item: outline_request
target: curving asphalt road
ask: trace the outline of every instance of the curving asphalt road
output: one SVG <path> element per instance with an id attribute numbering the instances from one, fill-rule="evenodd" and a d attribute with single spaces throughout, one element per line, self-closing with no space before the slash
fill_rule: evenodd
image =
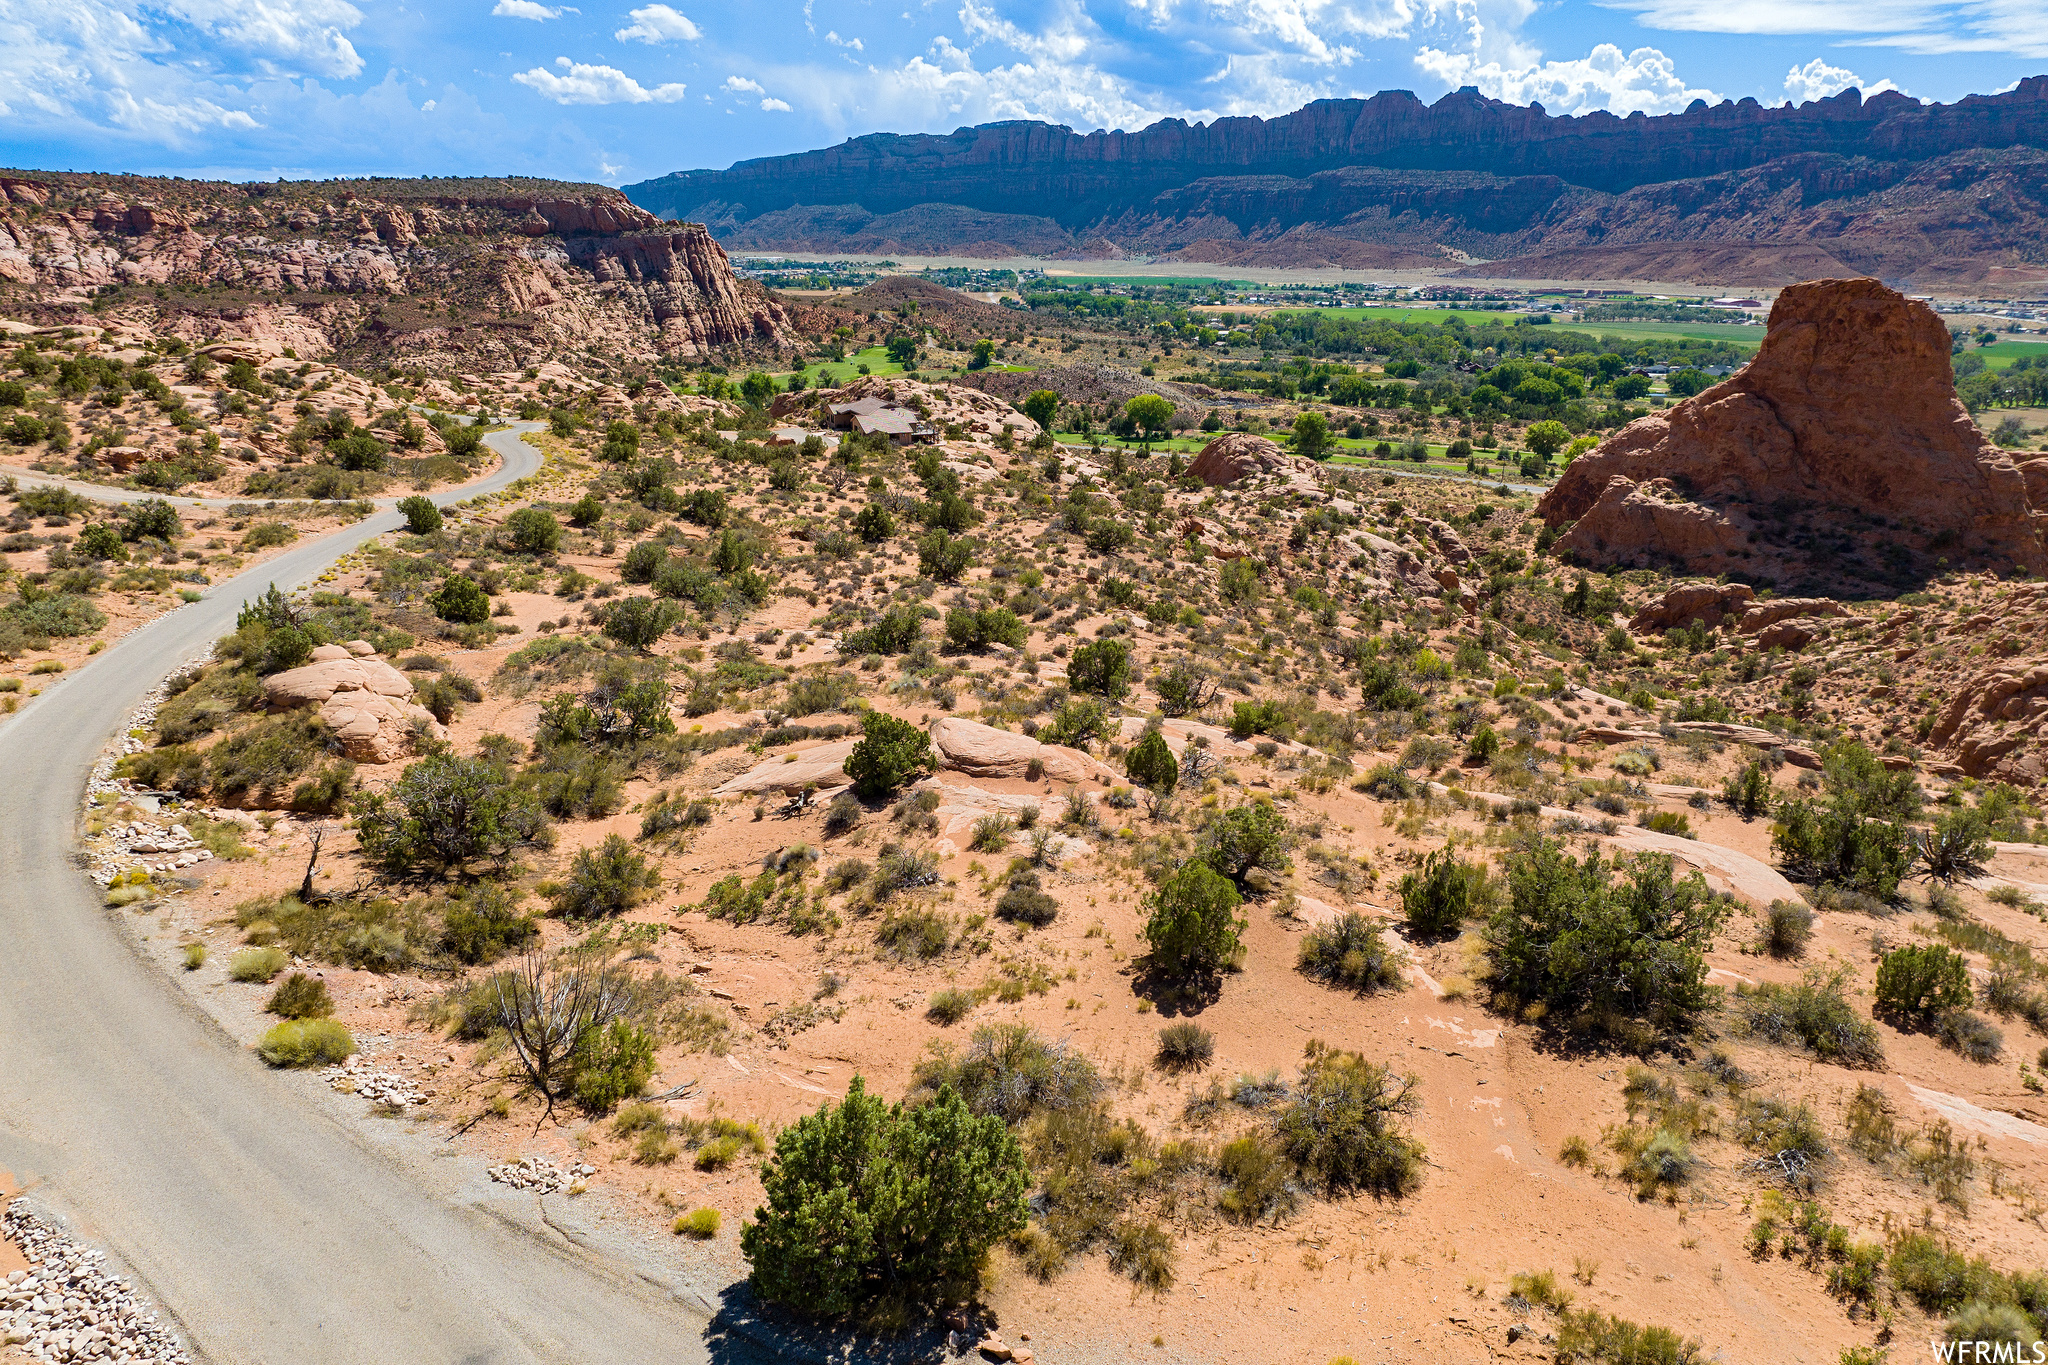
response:
<path id="1" fill-rule="evenodd" d="M 137 954 L 72 860 L 80 795 L 94 757 L 125 715 L 158 680 L 232 626 L 239 604 L 274 580 L 283 588 L 308 581 L 338 555 L 399 523 L 385 511 L 213 587 L 202 600 L 143 625 L 0 724 L 0 1031 L 0 1161 L 86 1238 L 110 1249 L 179 1323 L 203 1360 L 260 1365 L 314 1365 L 318 1362 L 724 1361 L 746 1357 L 731 1342 L 707 1344 L 707 1316 L 654 1279 L 583 1250 L 535 1217 L 535 1205 L 477 1181 L 473 1162 L 425 1160 L 422 1145 L 365 1131 L 304 1078 L 270 1073 Z M 487 437 L 504 465 L 482 481 L 437 495 L 441 503 L 504 487 L 540 464 L 521 427 Z"/>

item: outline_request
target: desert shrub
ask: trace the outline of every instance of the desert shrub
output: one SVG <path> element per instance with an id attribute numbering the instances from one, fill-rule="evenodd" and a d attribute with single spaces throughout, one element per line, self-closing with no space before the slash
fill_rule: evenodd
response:
<path id="1" fill-rule="evenodd" d="M 1125 754 L 1126 773 L 1133 783 L 1145 789 L 1165 794 L 1173 792 L 1179 781 L 1179 764 L 1159 729 L 1150 729 Z"/>
<path id="2" fill-rule="evenodd" d="M 1770 983 L 1738 988 L 1733 1011 L 1737 1030 L 1773 1043 L 1805 1046 L 1821 1059 L 1852 1067 L 1880 1067 L 1884 1059 L 1878 1030 L 1846 996 L 1843 973 L 1827 974 L 1813 969 L 1795 986 Z"/>
<path id="3" fill-rule="evenodd" d="M 973 992 L 951 988 L 946 988 L 933 993 L 929 999 L 926 1014 L 928 1018 L 942 1025 L 949 1026 L 960 1021 L 971 1011 L 977 1002 Z"/>
<path id="4" fill-rule="evenodd" d="M 1355 783 L 1354 788 L 1382 802 L 1403 801 L 1413 799 L 1421 789 L 1415 780 L 1393 763 L 1378 764 Z"/>
<path id="5" fill-rule="evenodd" d="M 1918 856 L 1927 877 L 1947 883 L 1980 875 L 1991 854 L 1990 820 L 1981 808 L 1958 808 L 1943 813 L 1929 830 L 1918 837 Z"/>
<path id="6" fill-rule="evenodd" d="M 490 598 L 479 585 L 465 574 L 458 573 L 449 576 L 440 588 L 428 596 L 429 605 L 439 619 L 455 624 L 480 624 L 490 619 Z"/>
<path id="7" fill-rule="evenodd" d="M 1704 1346 L 1696 1339 L 1688 1339 L 1662 1326 L 1645 1326 L 1589 1308 L 1577 1314 L 1566 1314 L 1559 1326 L 1556 1351 L 1557 1365 L 1699 1365 L 1708 1359 Z"/>
<path id="8" fill-rule="evenodd" d="M 1667 1125 L 1648 1131 L 1632 1127 L 1619 1130 L 1609 1140 L 1624 1159 L 1620 1175 L 1635 1184 L 1638 1198 L 1649 1199 L 1661 1189 L 1686 1183 L 1696 1173 L 1699 1163 L 1686 1134 Z"/>
<path id="9" fill-rule="evenodd" d="M 1294 1202 L 1290 1185 L 1292 1172 L 1285 1156 L 1262 1134 L 1251 1134 L 1224 1145 L 1218 1156 L 1218 1172 L 1227 1185 L 1218 1200 L 1218 1208 L 1232 1220 L 1251 1225 L 1270 1215 L 1277 1217 L 1291 1210 Z"/>
<path id="10" fill-rule="evenodd" d="M 1963 1009 L 1952 1009 L 1939 1014 L 1934 1021 L 1933 1034 L 1941 1044 L 1970 1061 L 1987 1064 L 1997 1061 L 2002 1053 L 2003 1041 L 2002 1033 L 1982 1017 Z"/>
<path id="11" fill-rule="evenodd" d="M 1524 1300 L 1529 1304 L 1561 1313 L 1568 1309 L 1574 1295 L 1558 1283 L 1555 1272 L 1547 1269 L 1540 1272 L 1519 1272 L 1509 1276 L 1509 1293 Z"/>
<path id="12" fill-rule="evenodd" d="M 1592 851 L 1576 862 L 1555 842 L 1544 837 L 1517 850 L 1508 861 L 1508 898 L 1489 920 L 1486 932 L 1487 976 L 1498 1001 L 1513 1008 L 1541 1007 L 1543 1017 L 1605 1029 L 1638 1017 L 1663 1030 L 1687 1028 L 1717 995 L 1706 983 L 1705 952 L 1727 911 L 1697 872 L 1675 879 L 1670 854 L 1641 853 L 1613 867 Z"/>
<path id="13" fill-rule="evenodd" d="M 110 523 L 100 522 L 86 526 L 79 535 L 73 546 L 74 552 L 92 560 L 126 561 L 129 554 L 117 528 Z M 249 542 L 245 536 L 245 546 Z"/>
<path id="14" fill-rule="evenodd" d="M 1058 905 L 1054 898 L 1044 891 L 1036 872 L 1024 869 L 1011 875 L 1004 893 L 997 903 L 996 914 L 1001 918 L 1037 927 L 1049 924 L 1057 917 Z"/>
<path id="15" fill-rule="evenodd" d="M 1160 1294 L 1171 1288 L 1175 1279 L 1176 1248 L 1171 1235 L 1159 1222 L 1127 1220 L 1113 1228 L 1110 1237 L 1109 1261 L 1111 1269 L 1126 1276 L 1139 1286 Z"/>
<path id="16" fill-rule="evenodd" d="M 488 964 L 510 952 L 524 948 L 538 938 L 539 930 L 532 915 L 518 913 L 516 895 L 500 886 L 484 883 L 469 890 L 468 894 L 452 901 L 445 915 L 441 937 L 441 948 L 459 961 L 469 965 Z"/>
<path id="17" fill-rule="evenodd" d="M 915 1093 L 937 1095 L 951 1088 L 974 1114 L 993 1116 L 1007 1123 L 1017 1123 L 1038 1111 L 1060 1111 L 1093 1104 L 1105 1087 L 1093 1063 L 1062 1040 L 1048 1041 L 1024 1023 L 985 1024 L 974 1031 L 966 1050 L 956 1057 L 950 1049 L 939 1046 L 913 1070 Z"/>
<path id="18" fill-rule="evenodd" d="M 862 541 L 870 545 L 878 544 L 891 538 L 896 532 L 896 521 L 892 512 L 883 504 L 870 502 L 854 517 L 853 530 Z"/>
<path id="19" fill-rule="evenodd" d="M 676 1235 L 686 1236 L 696 1240 L 708 1240 L 716 1237 L 722 1225 L 722 1213 L 715 1208 L 699 1207 L 674 1219 L 673 1230 Z"/>
<path id="20" fill-rule="evenodd" d="M 1748 820 L 1769 813 L 1772 799 L 1772 785 L 1761 761 L 1753 761 L 1726 781 L 1723 792 L 1723 800 L 1733 810 Z"/>
<path id="21" fill-rule="evenodd" d="M 836 837 L 852 830 L 858 823 L 863 811 L 859 800 L 846 791 L 835 796 L 825 812 L 823 833 L 826 838 Z"/>
<path id="22" fill-rule="evenodd" d="M 1242 887 L 1253 868 L 1277 873 L 1285 870 L 1293 836 L 1284 817 L 1270 802 L 1262 799 L 1232 808 L 1214 821 L 1204 833 L 1202 859 L 1213 869 Z"/>
<path id="23" fill-rule="evenodd" d="M 1041 729 L 1037 737 L 1044 743 L 1076 747 L 1084 746 L 1088 741 L 1105 735 L 1111 728 L 1107 705 L 1099 699 L 1083 697 L 1070 697 L 1064 701 L 1052 720 Z M 1038 779 L 1027 767 L 1027 778 L 1034 781 Z"/>
<path id="24" fill-rule="evenodd" d="M 578 1035 L 572 1057 L 573 1076 L 572 1091 L 579 1105 L 593 1113 L 608 1113 L 623 1101 L 641 1094 L 654 1072 L 654 1038 L 650 1033 L 619 1018 L 604 1025 L 587 1024 Z"/>
<path id="25" fill-rule="evenodd" d="M 1404 1196 L 1420 1184 L 1423 1147 L 1399 1128 L 1397 1120 L 1419 1108 L 1416 1076 L 1399 1076 L 1356 1053 L 1333 1049 L 1313 1039 L 1306 1049 L 1302 1079 L 1295 1096 L 1275 1121 L 1281 1148 L 1310 1180 L 1332 1193 L 1352 1189 L 1383 1196 Z"/>
<path id="26" fill-rule="evenodd" d="M 916 546 L 921 572 L 940 582 L 952 582 L 958 579 L 972 561 L 972 546 L 966 541 L 958 538 L 941 528 L 932 530 L 919 539 Z"/>
<path id="27" fill-rule="evenodd" d="M 1909 1232 L 1894 1238 L 1888 1260 L 1888 1269 L 1897 1288 L 1929 1313 L 1951 1312 L 1976 1299 L 2007 1300 L 2010 1294 L 2002 1278 L 1983 1257 L 1969 1258 L 1927 1232 Z"/>
<path id="28" fill-rule="evenodd" d="M 1447 847 L 1429 854 L 1421 870 L 1404 875 L 1399 885 L 1405 923 L 1411 932 L 1421 937 L 1436 939 L 1453 937 L 1462 931 L 1466 920 L 1476 913 L 1483 913 L 1490 889 L 1487 871 L 1483 863 L 1459 861 Z"/>
<path id="29" fill-rule="evenodd" d="M 229 979 L 241 982 L 256 982 L 267 983 L 275 978 L 288 965 L 289 959 L 285 953 L 275 947 L 258 947 L 239 950 L 230 958 Z"/>
<path id="30" fill-rule="evenodd" d="M 0 611 L 0 623 L 12 622 L 30 641 L 48 638 L 74 638 L 95 634 L 107 624 L 107 617 L 86 597 L 66 591 L 32 598 L 21 596 Z"/>
<path id="31" fill-rule="evenodd" d="M 950 930 L 946 919 L 936 911 L 928 908 L 894 910 L 883 919 L 876 929 L 876 942 L 887 954 L 902 959 L 921 960 L 936 957 L 945 951 L 950 941 Z"/>
<path id="32" fill-rule="evenodd" d="M 206 945 L 198 942 L 184 944 L 181 953 L 181 964 L 185 971 L 195 971 L 204 966 L 208 956 Z"/>
<path id="33" fill-rule="evenodd" d="M 1889 773 L 1875 754 L 1851 740 L 1828 746 L 1822 755 L 1825 801 L 1789 800 L 1780 804 L 1773 827 L 1773 848 L 1796 870 L 1824 882 L 1833 883 L 1883 901 L 1891 901 L 1910 866 L 1914 841 L 1906 823 L 1918 812 L 1920 795 L 1912 772 Z"/>
<path id="34" fill-rule="evenodd" d="M 483 693 L 476 683 L 462 674 L 450 672 L 437 675 L 415 685 L 413 700 L 433 715 L 440 723 L 447 724 L 457 716 L 461 703 L 481 701 Z"/>
<path id="35" fill-rule="evenodd" d="M 513 550 L 526 554 L 542 554 L 557 551 L 562 543 L 562 526 L 553 514 L 539 507 L 525 507 L 510 513 L 503 526 Z"/>
<path id="36" fill-rule="evenodd" d="M 947 612 L 943 622 L 948 647 L 957 650 L 979 650 L 998 644 L 1014 648 L 1023 646 L 1028 635 L 1028 628 L 1013 611 L 1002 607 L 984 607 L 974 609 L 956 608 Z"/>
<path id="37" fill-rule="evenodd" d="M 1302 937 L 1297 962 L 1303 972 L 1324 981 L 1362 991 L 1393 989 L 1402 981 L 1398 957 L 1385 940 L 1377 924 L 1358 912 L 1350 911 L 1331 923 L 1313 928 Z"/>
<path id="38" fill-rule="evenodd" d="M 862 736 L 843 765 L 857 795 L 871 799 L 890 795 L 914 777 L 930 771 L 933 761 L 929 737 L 912 723 L 870 709 L 861 715 Z"/>
<path id="39" fill-rule="evenodd" d="M 876 861 L 871 883 L 879 895 L 885 896 L 936 884 L 939 879 L 937 855 L 932 852 L 886 847 Z"/>
<path id="40" fill-rule="evenodd" d="M 1989 1359 L 2023 1361 L 2035 1358 L 2035 1351 L 2043 1339 L 2034 1321 L 2015 1304 L 1976 1299 L 1964 1304 L 1944 1325 L 1944 1340 L 1959 1348 L 1952 1359 L 1975 1358 L 1978 1342 L 1992 1343 Z"/>
<path id="41" fill-rule="evenodd" d="M 449 869 L 477 860 L 504 861 L 515 849 L 536 843 L 547 834 L 545 818 L 532 791 L 506 782 L 501 768 L 484 760 L 439 753 L 408 766 L 388 793 L 360 793 L 352 804 L 360 844 L 368 857 L 395 873 Z"/>
<path id="42" fill-rule="evenodd" d="M 276 988 L 266 1006 L 266 1010 L 285 1019 L 321 1018 L 333 1015 L 334 1004 L 325 982 L 301 972 L 294 972 Z"/>
<path id="43" fill-rule="evenodd" d="M 161 498 L 151 498 L 131 505 L 122 512 L 122 533 L 125 540 L 157 539 L 169 543 L 184 536 L 184 528 L 175 508 Z"/>
<path id="44" fill-rule="evenodd" d="M 1805 903 L 1779 899 L 1772 902 L 1764 912 L 1762 942 L 1765 949 L 1771 956 L 1779 958 L 1801 957 L 1811 936 L 1814 919 L 1813 911 Z"/>
<path id="45" fill-rule="evenodd" d="M 1924 1023 L 1939 1013 L 1968 1007 L 1973 997 L 1964 957 L 1942 945 L 1904 946 L 1883 955 L 1878 968 L 1875 996 L 1878 1009 Z"/>
<path id="46" fill-rule="evenodd" d="M 1008 848 L 1015 824 L 1007 814 L 996 813 L 977 818 L 973 823 L 969 847 L 972 852 L 999 853 Z"/>
<path id="47" fill-rule="evenodd" d="M 1114 701 L 1120 701 L 1128 692 L 1133 676 L 1130 648 L 1123 640 L 1111 638 L 1098 640 L 1081 646 L 1074 651 L 1069 661 L 1068 680 L 1071 687 L 1080 692 L 1104 696 Z"/>
<path id="48" fill-rule="evenodd" d="M 397 510 L 405 519 L 409 531 L 416 535 L 426 535 L 442 529 L 443 517 L 438 507 L 427 497 L 415 494 L 400 500 L 397 505 Z"/>
<path id="49" fill-rule="evenodd" d="M 619 914 L 638 902 L 648 891 L 659 885 L 660 873 L 620 835 L 613 832 L 597 848 L 579 850 L 574 856 L 568 878 L 550 896 L 556 913 L 573 918 L 596 918 Z"/>
<path id="50" fill-rule="evenodd" d="M 1157 1059 L 1162 1068 L 1169 1071 L 1180 1071 L 1200 1068 L 1208 1063 L 1213 1055 L 1214 1039 L 1211 1033 L 1190 1021 L 1181 1021 L 1162 1028 L 1158 1035 Z"/>
<path id="51" fill-rule="evenodd" d="M 632 596 L 616 600 L 603 612 L 602 629 L 607 637 L 631 649 L 647 651 L 682 619 L 683 610 L 674 603 L 656 598 Z"/>
<path id="52" fill-rule="evenodd" d="M 267 1064 L 274 1067 L 304 1067 L 339 1064 L 356 1051 L 354 1040 L 343 1026 L 330 1019 L 287 1020 L 271 1028 L 256 1045 L 257 1054 Z"/>
<path id="53" fill-rule="evenodd" d="M 1754 1098 L 1745 1097 L 1738 1103 L 1734 1138 L 1743 1145 L 1775 1158 L 1795 1157 L 1811 1166 L 1827 1158 L 1830 1149 L 1820 1122 L 1809 1106 L 1766 1096 Z"/>
<path id="54" fill-rule="evenodd" d="M 879 1301 L 927 1303 L 964 1296 L 973 1289 L 987 1248 L 1025 1225 L 1031 1179 L 1020 1148 L 999 1117 L 975 1117 L 957 1093 L 945 1088 L 925 1105 L 888 1107 L 856 1077 L 845 1099 L 785 1128 L 762 1175 L 765 1202 L 740 1237 L 753 1288 L 762 1298 L 817 1317 L 843 1318 Z"/>
<path id="55" fill-rule="evenodd" d="M 1190 861 L 1165 877 L 1149 901 L 1150 913 L 1143 932 L 1150 946 L 1152 966 L 1164 976 L 1180 979 L 1210 975 L 1235 962 L 1241 951 L 1239 937 L 1248 924 L 1237 912 L 1242 901 L 1231 882 L 1204 862 Z"/>

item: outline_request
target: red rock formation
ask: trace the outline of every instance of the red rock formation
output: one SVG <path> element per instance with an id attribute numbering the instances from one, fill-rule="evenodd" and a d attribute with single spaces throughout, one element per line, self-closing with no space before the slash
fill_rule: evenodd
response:
<path id="1" fill-rule="evenodd" d="M 1932 310 L 1870 279 L 1813 281 L 1784 291 L 1772 310 L 1769 331 L 1755 359 L 1736 375 L 1665 412 L 1640 419 L 1575 461 L 1536 509 L 1551 527 L 1569 527 L 1556 543 L 1560 552 L 1592 565 L 1671 565 L 1693 573 L 1736 573 L 1759 579 L 1835 578 L 1880 583 L 1938 555 L 1960 565 L 2048 571 L 2048 511 L 2030 503 L 2027 478 L 1976 427 L 1953 393 L 1948 331 Z M 1815 555 L 1820 542 L 1830 542 L 1824 562 Z"/>
<path id="2" fill-rule="evenodd" d="M 1279 473 L 1314 476 L 1314 463 L 1305 458 L 1291 455 L 1273 441 L 1247 433 L 1227 432 L 1210 441 L 1189 466 L 1187 473 L 1212 487 L 1235 483 L 1244 478 Z"/>
<path id="3" fill-rule="evenodd" d="M 0 283 L 44 306 L 111 285 L 219 285 L 272 298 L 257 304 L 218 305 L 177 298 L 183 320 L 158 324 L 193 341 L 299 332 L 290 344 L 307 355 L 341 351 L 367 361 L 409 360 L 429 370 L 523 366 L 595 345 L 640 360 L 701 356 L 730 347 L 788 349 L 800 343 L 786 310 L 732 270 L 723 250 L 698 224 L 663 222 L 609 188 L 560 185 L 543 192 L 513 192 L 514 182 L 383 182 L 235 185 L 125 177 L 52 174 L 35 180 L 0 178 Z M 426 316 L 389 316 L 388 305 L 415 297 Z"/>

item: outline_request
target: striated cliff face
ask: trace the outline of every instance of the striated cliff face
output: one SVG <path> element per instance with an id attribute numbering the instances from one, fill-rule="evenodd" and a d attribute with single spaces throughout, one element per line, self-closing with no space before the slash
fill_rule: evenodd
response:
<path id="1" fill-rule="evenodd" d="M 732 348 L 785 348 L 797 342 L 784 309 L 733 272 L 723 250 L 700 224 L 664 222 L 607 188 L 532 181 L 398 180 L 240 185 L 127 177 L 8 172 L 0 175 L 0 305 L 9 311 L 55 321 L 90 304 L 154 313 L 153 326 L 197 341 L 277 335 L 302 352 L 447 369 L 525 367 L 568 352 L 593 351 L 636 362 L 697 357 Z"/>
<path id="2" fill-rule="evenodd" d="M 2048 76 L 1998 95 L 1933 106 L 1890 91 L 1866 101 L 1855 90 L 1798 108 L 1766 109 L 1749 99 L 1662 117 L 1556 116 L 1459 91 L 1427 106 L 1406 92 L 1314 103 L 1279 119 L 1167 120 L 1135 133 L 1087 133 L 1031 122 L 1002 122 L 939 135 L 871 135 L 812 153 L 742 162 L 725 171 L 685 171 L 626 188 L 634 202 L 665 217 L 701 220 L 734 247 L 866 251 L 953 251 L 965 254 L 1181 254 L 1191 259 L 1398 265 L 1442 261 L 1457 251 L 1490 260 L 1571 253 L 1594 274 L 1647 246 L 1681 244 L 1695 255 L 1734 246 L 1723 264 L 1770 284 L 1808 277 L 1788 262 L 1800 254 L 1861 270 L 1981 279 L 2002 270 L 2048 269 Z"/>

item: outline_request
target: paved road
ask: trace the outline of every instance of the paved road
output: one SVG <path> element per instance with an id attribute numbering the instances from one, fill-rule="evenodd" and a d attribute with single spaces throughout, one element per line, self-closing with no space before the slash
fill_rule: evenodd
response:
<path id="1" fill-rule="evenodd" d="M 133 950 L 72 859 L 79 797 L 93 758 L 124 715 L 156 681 L 231 627 L 240 602 L 269 583 L 302 584 L 342 552 L 399 523 L 386 511 L 212 588 L 202 600 L 142 626 L 0 725 L 0 1163 L 40 1183 L 33 1196 L 68 1216 L 82 1236 L 112 1250 L 180 1322 L 205 1360 L 270 1365 L 358 1362 L 691 1361 L 739 1359 L 731 1345 L 706 1346 L 705 1314 L 685 1308 L 664 1288 L 560 1241 L 550 1244 L 506 1215 L 479 1207 L 463 1162 L 421 1160 L 419 1145 L 365 1135 L 299 1077 L 270 1074 Z M 438 496 L 443 502 L 502 487 L 539 465 L 518 430 L 488 437 L 505 462 L 494 476 Z"/>

